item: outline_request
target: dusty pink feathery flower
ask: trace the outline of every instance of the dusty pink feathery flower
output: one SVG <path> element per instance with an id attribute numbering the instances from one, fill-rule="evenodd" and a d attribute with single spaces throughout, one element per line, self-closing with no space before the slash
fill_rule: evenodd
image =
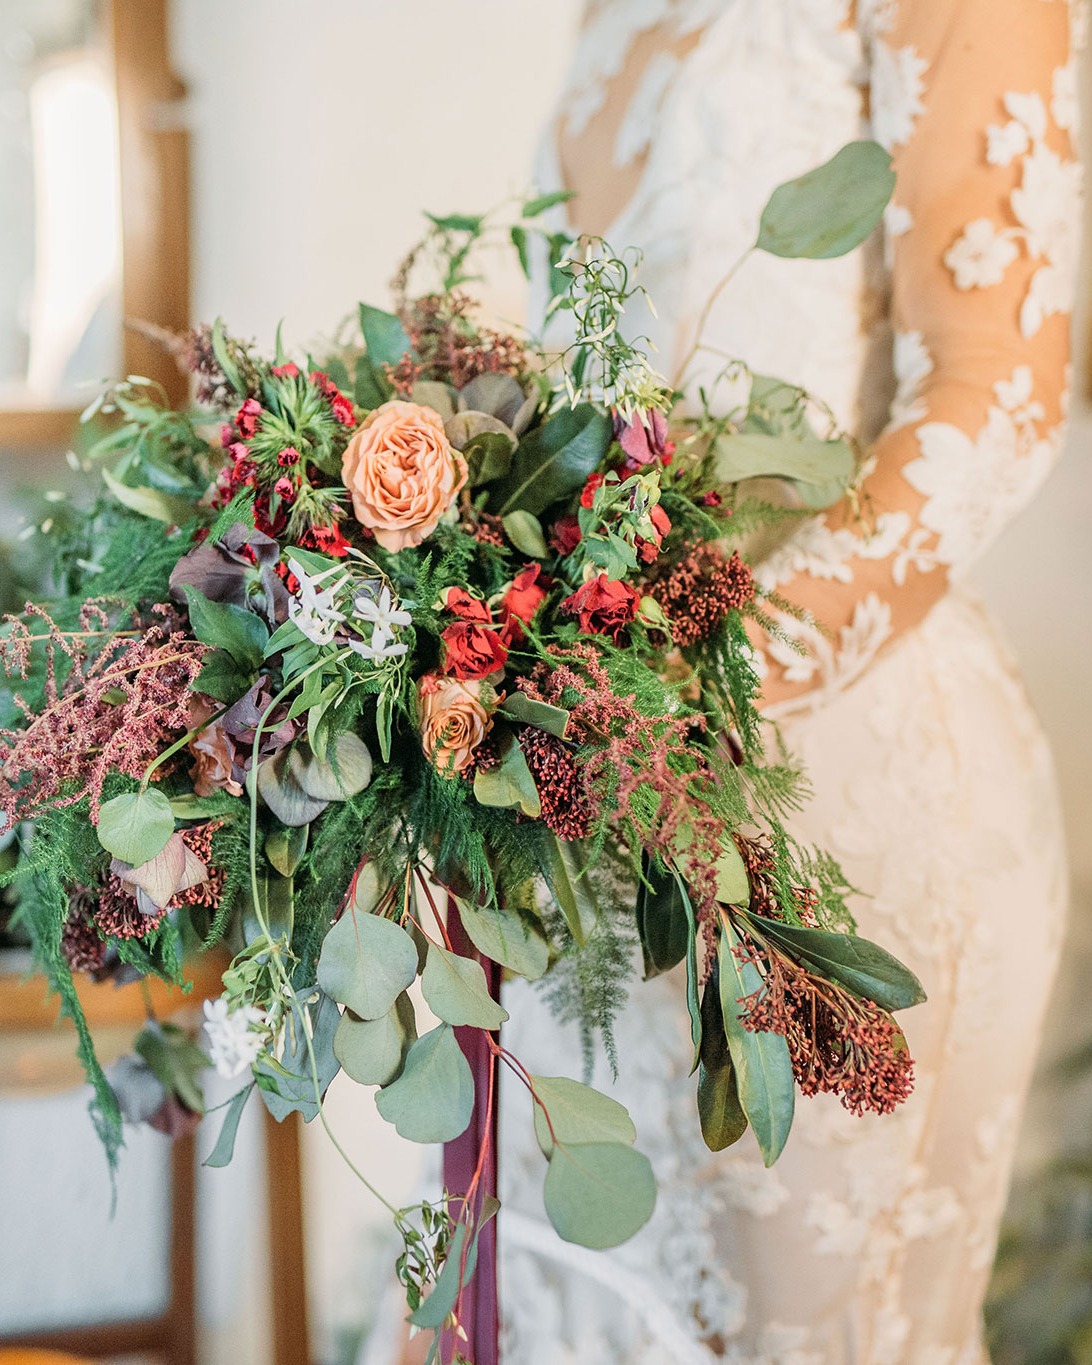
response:
<path id="1" fill-rule="evenodd" d="M 177 619 L 171 607 L 153 607 L 162 620 L 143 629 L 137 638 L 112 637 L 92 656 L 89 649 L 94 635 L 107 629 L 100 605 L 92 603 L 85 608 L 81 635 L 63 631 L 40 609 L 28 608 L 27 615 L 42 622 L 45 629 L 46 672 L 43 703 L 35 708 L 16 693 L 14 699 L 27 720 L 23 729 L 0 731 L 0 810 L 10 823 L 24 819 L 47 807 L 72 805 L 89 796 L 92 822 L 96 822 L 103 783 L 112 772 L 139 779 L 162 748 L 189 728 L 190 687 L 199 673 L 207 648 L 176 627 Z M 11 636 L 0 643 L 0 662 L 9 673 L 27 674 L 30 645 L 44 636 L 13 628 Z M 57 666 L 62 656 L 70 666 L 62 677 Z"/>

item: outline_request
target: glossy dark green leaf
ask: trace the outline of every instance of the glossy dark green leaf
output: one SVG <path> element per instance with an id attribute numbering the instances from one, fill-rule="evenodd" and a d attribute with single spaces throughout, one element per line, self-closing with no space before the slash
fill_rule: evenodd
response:
<path id="1" fill-rule="evenodd" d="M 734 1065 L 739 1101 L 753 1130 L 766 1166 L 772 1165 L 782 1151 L 792 1124 L 795 1100 L 795 1084 L 787 1043 L 780 1034 L 766 1032 L 756 1033 L 745 1029 L 740 1021 L 740 1000 L 754 993 L 761 986 L 761 975 L 753 963 L 741 964 L 733 951 L 740 941 L 733 928 L 726 926 L 718 938 L 718 957 L 720 998 L 724 1027 L 730 1055 Z"/>
<path id="2" fill-rule="evenodd" d="M 699 990 L 697 950 L 697 925 L 692 903 L 683 879 L 676 873 L 676 881 L 687 922 L 687 939 L 686 962 L 687 978 L 686 997 L 688 1013 L 690 1018 L 693 1049 L 693 1057 L 690 1072 L 694 1072 L 699 1065 L 702 1036 L 702 1025 Z"/>
<path id="3" fill-rule="evenodd" d="M 553 503 L 577 492 L 600 463 L 612 440 L 613 430 L 611 417 L 587 403 L 561 410 L 523 438 L 515 453 L 508 475 L 494 486 L 491 498 L 493 508 L 502 515 L 520 509 L 539 515 Z"/>
<path id="4" fill-rule="evenodd" d="M 379 407 L 391 397 L 393 389 L 383 373 L 365 354 L 359 357 L 354 371 L 353 388 L 353 401 L 358 407 L 369 410 Z"/>
<path id="5" fill-rule="evenodd" d="M 240 699 L 250 687 L 254 677 L 254 670 L 241 667 L 225 649 L 213 649 L 203 659 L 201 669 L 191 689 L 228 705 Z"/>
<path id="6" fill-rule="evenodd" d="M 734 1067 L 729 1053 L 723 1022 L 719 990 L 719 967 L 715 962 L 703 992 L 701 1005 L 703 1026 L 700 1064 L 698 1069 L 697 1106 L 703 1140 L 711 1151 L 723 1150 L 740 1139 L 749 1125 L 739 1100 Z"/>
<path id="7" fill-rule="evenodd" d="M 408 1140 L 423 1143 L 448 1142 L 462 1134 L 470 1122 L 474 1100 L 474 1081 L 469 1065 L 449 1025 L 444 1024 L 417 1039 L 409 1050 L 401 1076 L 376 1094 L 376 1105 L 382 1117 L 393 1124 L 400 1135 Z"/>
<path id="8" fill-rule="evenodd" d="M 762 214 L 756 247 L 780 257 L 824 259 L 844 255 L 865 240 L 878 224 L 896 184 L 890 154 L 875 141 L 855 141 L 842 148 L 827 163 L 775 189 Z"/>
<path id="9" fill-rule="evenodd" d="M 210 1155 L 202 1164 L 207 1167 L 216 1168 L 226 1167 L 232 1160 L 237 1133 L 241 1118 L 251 1094 L 255 1087 L 254 1083 L 250 1083 L 234 1095 L 228 1104 L 217 1141 Z"/>
<path id="10" fill-rule="evenodd" d="M 547 1216 L 562 1239 L 597 1250 L 616 1246 L 632 1237 L 651 1217 L 656 1201 L 656 1182 L 648 1158 L 630 1146 L 615 1141 L 555 1146 L 551 1156 L 543 1189 Z"/>
<path id="11" fill-rule="evenodd" d="M 548 887 L 562 912 L 569 930 L 577 944 L 583 946 L 594 929 L 599 913 L 599 905 L 593 889 L 586 874 L 586 864 L 582 848 L 578 841 L 563 841 L 552 832 L 544 832 L 542 839 L 543 862 L 542 871 Z"/>
<path id="12" fill-rule="evenodd" d="M 404 355 L 411 350 L 411 345 L 400 320 L 395 314 L 361 303 L 359 311 L 360 323 L 368 358 L 375 368 L 384 364 L 397 365 Z"/>
<path id="13" fill-rule="evenodd" d="M 645 856 L 643 868 L 644 882 L 637 884 L 636 922 L 643 955 L 645 979 L 649 979 L 672 969 L 686 958 L 689 939 L 688 920 L 682 896 L 675 875 L 662 870 L 656 862 Z"/>
<path id="14" fill-rule="evenodd" d="M 918 978 L 891 954 L 870 940 L 857 936 L 785 924 L 758 916 L 748 916 L 758 935 L 771 940 L 788 954 L 824 977 L 844 986 L 859 996 L 870 1000 L 886 1011 L 901 1010 L 926 1001 L 926 994 Z"/>
<path id="15" fill-rule="evenodd" d="M 191 626 L 197 639 L 206 644 L 226 650 L 241 668 L 256 670 L 263 661 L 265 647 L 270 637 L 269 628 L 261 617 L 256 613 L 228 602 L 212 602 L 191 584 L 183 584 Z"/>

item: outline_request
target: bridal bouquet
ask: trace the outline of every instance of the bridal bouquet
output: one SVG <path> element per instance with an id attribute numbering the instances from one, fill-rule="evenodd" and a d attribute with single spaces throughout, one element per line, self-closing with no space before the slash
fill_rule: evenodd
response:
<path id="1" fill-rule="evenodd" d="M 784 514 L 747 491 L 755 475 L 789 480 L 799 508 L 837 499 L 854 477 L 854 453 L 800 390 L 733 366 L 734 407 L 670 387 L 618 325 L 636 290 L 627 258 L 540 226 L 560 196 L 542 197 L 503 227 L 529 270 L 542 255 L 568 342 L 560 353 L 483 325 L 464 289 L 474 246 L 497 230 L 487 218 L 441 217 L 396 283 L 396 311 L 361 307 L 358 330 L 322 361 L 261 354 L 215 325 L 185 340 L 200 412 L 172 412 L 136 377 L 108 388 L 88 416 L 106 428 L 89 453 L 101 470 L 99 495 L 56 545 L 54 593 L 6 623 L 0 647 L 8 677 L 0 799 L 16 852 L 17 917 L 78 1031 L 99 1131 L 113 1158 L 125 1116 L 178 1132 L 202 1115 L 201 1071 L 241 1077 L 210 1163 L 227 1162 L 241 1111 L 255 1093 L 275 1115 L 323 1116 L 323 1096 L 338 1070 L 374 1089 L 377 1109 L 406 1139 L 447 1143 L 467 1129 L 477 1097 L 455 1028 L 483 1030 L 492 1063 L 480 1105 L 491 1105 L 498 1063 L 518 1077 L 542 1149 L 545 1209 L 561 1236 L 594 1248 L 618 1244 L 642 1226 L 654 1208 L 655 1182 L 626 1109 L 574 1077 L 532 1075 L 498 1040 L 506 1016 L 481 962 L 549 985 L 556 1006 L 611 1049 L 611 1018 L 625 997 L 635 955 L 647 977 L 681 968 L 693 1044 L 697 1121 L 714 1151 L 753 1131 L 767 1164 L 778 1158 L 792 1123 L 795 1093 L 834 1092 L 852 1112 L 889 1110 L 910 1093 L 913 1063 L 892 1013 L 923 998 L 918 981 L 882 949 L 854 935 L 840 869 L 825 852 L 799 846 L 782 823 L 807 795 L 804 778 L 761 717 L 749 624 L 777 630 L 740 547 L 746 532 Z M 755 248 L 816 258 L 848 251 L 872 229 L 892 188 L 887 157 L 875 144 L 858 143 L 770 199 Z M 200 1037 L 152 1021 L 127 1058 L 103 1074 L 81 1012 L 72 974 L 119 982 L 151 974 L 181 983 L 187 955 L 217 943 L 233 955 Z M 406 1246 L 398 1264 L 416 1326 L 437 1329 L 451 1319 L 494 1199 L 475 1184 L 395 1217 Z M 440 268 L 440 287 L 415 295 L 408 282 L 424 262 Z M 455 916 L 475 955 L 454 950 Z"/>

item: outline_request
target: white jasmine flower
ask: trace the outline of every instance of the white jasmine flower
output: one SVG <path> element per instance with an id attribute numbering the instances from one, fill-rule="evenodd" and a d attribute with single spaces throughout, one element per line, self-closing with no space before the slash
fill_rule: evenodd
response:
<path id="1" fill-rule="evenodd" d="M 387 634 L 393 634 L 394 626 L 406 626 L 412 623 L 412 614 L 396 605 L 389 587 L 384 584 L 377 598 L 366 589 L 359 591 L 354 598 L 353 607 L 354 614 L 360 619 L 369 622 Z"/>
<path id="2" fill-rule="evenodd" d="M 319 574 L 311 575 L 295 560 L 289 559 L 288 566 L 299 582 L 298 594 L 289 599 L 289 616 L 303 634 L 315 644 L 326 645 L 332 642 L 338 628 L 346 619 L 345 614 L 336 607 L 336 598 L 349 580 L 339 566 L 335 565 Z M 318 585 L 333 574 L 340 575 L 324 588 Z"/>
<path id="3" fill-rule="evenodd" d="M 381 626 L 375 626 L 369 642 L 362 639 L 349 641 L 349 648 L 362 657 L 376 662 L 404 655 L 408 649 L 408 644 L 395 641 L 391 633 Z"/>
<path id="4" fill-rule="evenodd" d="M 962 234 L 944 256 L 944 262 L 953 273 L 956 287 L 962 290 L 988 286 L 999 283 L 1008 267 L 1018 256 L 1018 247 L 988 219 L 980 218 L 968 223 Z"/>
<path id="5" fill-rule="evenodd" d="M 205 1018 L 204 1030 L 210 1058 L 218 1073 L 228 1079 L 238 1076 L 252 1066 L 265 1048 L 267 1041 L 265 1012 L 253 1006 L 243 1005 L 229 1012 L 228 999 L 221 997 L 213 1001 L 206 1000 L 203 1007 Z"/>

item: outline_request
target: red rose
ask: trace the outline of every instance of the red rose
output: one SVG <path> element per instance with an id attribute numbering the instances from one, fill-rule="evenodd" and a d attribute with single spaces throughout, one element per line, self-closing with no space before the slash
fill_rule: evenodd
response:
<path id="1" fill-rule="evenodd" d="M 609 579 L 605 573 L 600 573 L 597 577 L 586 582 L 571 596 L 561 603 L 562 609 L 579 618 L 580 629 L 584 632 L 609 635 L 615 644 L 627 624 L 635 619 L 641 595 L 624 582 Z"/>
<path id="2" fill-rule="evenodd" d="M 593 504 L 595 492 L 604 482 L 605 474 L 596 472 L 590 475 L 581 493 L 580 502 L 582 507 L 590 509 Z"/>
<path id="3" fill-rule="evenodd" d="M 501 605 L 505 619 L 504 624 L 507 635 L 515 643 L 523 640 L 522 624 L 531 622 L 546 595 L 546 588 L 540 581 L 541 567 L 538 563 L 526 566 L 516 577 L 505 593 Z"/>
<path id="4" fill-rule="evenodd" d="M 635 467 L 657 462 L 669 464 L 675 449 L 675 443 L 668 438 L 668 424 L 662 413 L 655 409 L 651 409 L 644 413 L 638 413 L 627 423 L 616 411 L 614 415 L 614 434 L 627 458 L 627 467 Z"/>
<path id="5" fill-rule="evenodd" d="M 245 439 L 252 437 L 257 430 L 259 418 L 262 412 L 262 407 L 256 398 L 247 398 L 238 411 L 235 418 L 235 424 L 241 436 Z"/>
<path id="6" fill-rule="evenodd" d="M 457 587 L 447 589 L 443 599 L 444 607 L 464 621 L 492 623 L 492 617 L 487 604 L 479 598 L 474 597 L 464 589 Z"/>
<path id="7" fill-rule="evenodd" d="M 577 517 L 573 515 L 567 515 L 558 519 L 551 532 L 549 542 L 552 548 L 558 553 L 564 556 L 572 553 L 581 540 L 582 536 Z"/>
<path id="8" fill-rule="evenodd" d="M 475 621 L 458 622 L 444 630 L 441 637 L 444 643 L 443 670 L 462 681 L 482 679 L 502 669 L 507 661 L 508 652 L 495 629 Z"/>

